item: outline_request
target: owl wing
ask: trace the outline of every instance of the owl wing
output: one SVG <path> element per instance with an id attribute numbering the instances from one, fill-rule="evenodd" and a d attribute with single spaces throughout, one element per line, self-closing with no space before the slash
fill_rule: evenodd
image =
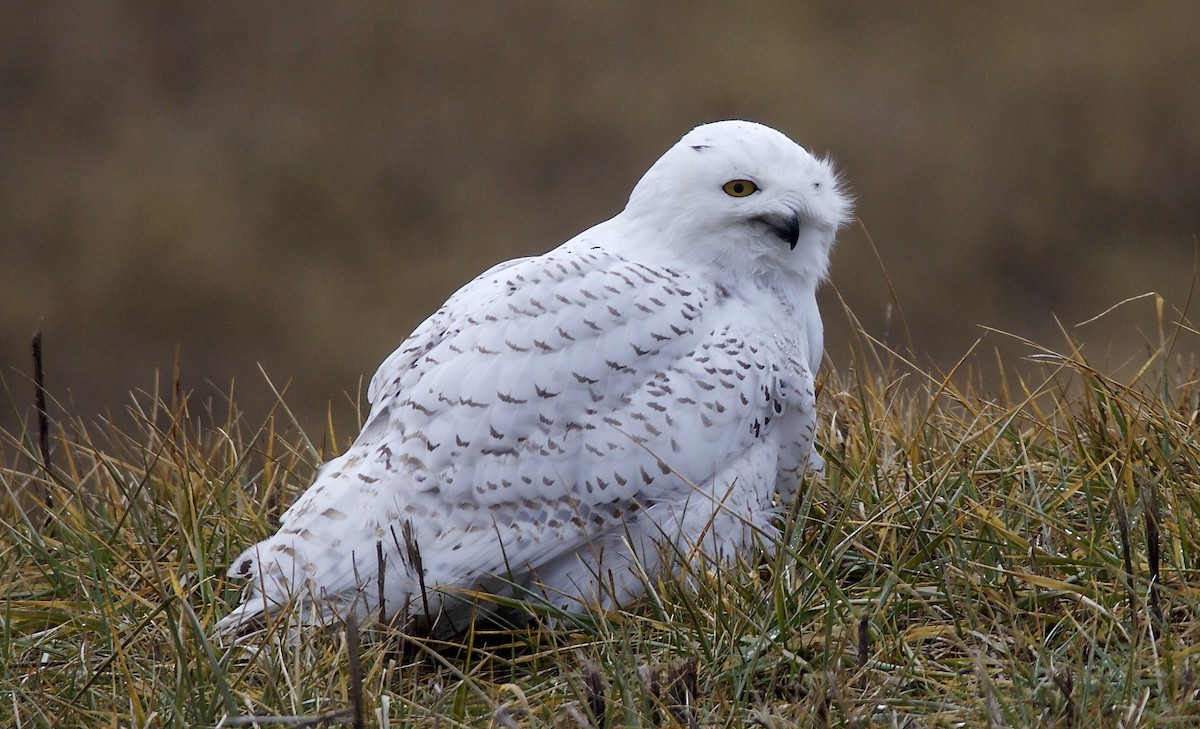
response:
<path id="1" fill-rule="evenodd" d="M 368 391 L 373 406 L 360 436 L 345 454 L 325 465 L 308 491 L 285 513 L 279 533 L 240 556 L 230 574 L 252 578 L 252 598 L 279 603 L 305 583 L 313 594 L 344 608 L 352 599 L 370 611 L 379 609 L 375 595 L 380 553 L 384 556 L 387 611 L 397 610 L 423 587 L 472 589 L 499 575 L 517 578 L 597 540 L 686 501 L 698 490 L 726 490 L 737 480 L 737 503 L 762 509 L 781 470 L 779 424 L 806 386 L 811 415 L 811 385 L 803 341 L 780 342 L 779 335 L 755 329 L 754 312 L 743 312 L 728 291 L 671 267 L 641 264 L 598 249 L 559 249 L 546 255 L 502 264 L 469 283 L 414 332 L 377 372 Z M 783 461 L 801 463 L 808 454 L 789 454 Z"/>

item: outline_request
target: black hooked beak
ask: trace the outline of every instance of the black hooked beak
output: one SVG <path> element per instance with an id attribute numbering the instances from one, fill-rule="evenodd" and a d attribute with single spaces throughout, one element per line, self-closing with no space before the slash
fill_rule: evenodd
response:
<path id="1" fill-rule="evenodd" d="M 778 237 L 789 244 L 790 249 L 794 250 L 798 242 L 800 231 L 800 220 L 797 214 L 793 213 L 789 215 L 782 215 L 772 214 L 757 216 L 754 220 L 767 226 Z"/>

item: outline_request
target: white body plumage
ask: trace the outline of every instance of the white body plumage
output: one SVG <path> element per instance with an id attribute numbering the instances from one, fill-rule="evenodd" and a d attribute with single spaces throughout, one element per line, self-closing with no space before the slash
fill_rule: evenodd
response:
<path id="1" fill-rule="evenodd" d="M 745 551 L 757 531 L 769 531 L 776 491 L 788 499 L 804 472 L 822 467 L 813 449 L 815 410 L 813 379 L 822 354 L 822 328 L 814 292 L 825 275 L 834 235 L 851 213 L 832 168 L 775 130 L 747 121 L 704 124 L 683 137 L 641 178 L 624 211 L 544 255 L 501 263 L 460 289 L 383 363 L 370 384 L 371 412 L 352 447 L 322 467 L 312 485 L 284 515 L 277 533 L 234 560 L 229 575 L 250 580 L 243 603 L 219 624 L 230 630 L 295 600 L 323 622 L 349 614 L 420 619 L 427 608 L 454 623 L 473 608 L 462 591 L 538 594 L 570 610 L 588 603 L 618 604 L 641 593 L 642 574 L 661 569 L 663 553 L 715 560 Z M 380 549 L 386 573 L 379 580 Z"/>

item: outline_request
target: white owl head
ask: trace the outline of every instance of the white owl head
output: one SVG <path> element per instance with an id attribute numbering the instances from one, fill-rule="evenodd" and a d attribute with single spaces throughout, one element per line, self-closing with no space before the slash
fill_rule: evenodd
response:
<path id="1" fill-rule="evenodd" d="M 814 286 L 826 276 L 830 250 L 837 230 L 851 218 L 851 203 L 829 161 L 815 157 L 780 132 L 760 124 L 744 121 L 722 121 L 699 126 L 684 136 L 652 166 L 634 188 L 624 213 L 654 234 L 677 257 L 710 263 L 745 276 L 791 274 Z"/>

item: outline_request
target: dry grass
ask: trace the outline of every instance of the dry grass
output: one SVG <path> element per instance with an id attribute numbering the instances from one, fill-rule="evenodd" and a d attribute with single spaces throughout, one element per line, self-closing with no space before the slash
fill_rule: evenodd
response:
<path id="1" fill-rule="evenodd" d="M 1196 425 L 1200 394 L 1194 373 L 1172 360 L 1175 338 L 1194 336 L 1188 327 L 1168 328 L 1160 312 L 1160 340 L 1132 373 L 1121 380 L 1096 370 L 1077 352 L 1040 352 L 1041 375 L 967 386 L 968 375 L 936 376 L 919 371 L 864 338 L 855 343 L 854 367 L 823 379 L 825 478 L 804 483 L 774 557 L 734 569 L 653 583 L 646 599 L 626 612 L 580 616 L 573 625 L 484 631 L 451 645 L 374 630 L 349 643 L 343 630 L 307 634 L 298 645 L 285 642 L 285 625 L 243 651 L 214 642 L 211 627 L 236 601 L 238 589 L 222 573 L 237 550 L 271 532 L 273 519 L 307 482 L 320 454 L 282 406 L 261 424 L 248 424 L 232 402 L 202 409 L 173 387 L 134 398 L 129 427 L 58 420 L 51 429 L 51 470 L 44 469 L 35 432 L 6 434 L 0 450 L 0 726 L 311 726 L 362 723 L 372 726 L 781 726 L 804 725 L 1136 726 L 1197 720 L 1200 456 Z M 346 434 L 325 433 L 319 441 L 339 444 Z"/>

